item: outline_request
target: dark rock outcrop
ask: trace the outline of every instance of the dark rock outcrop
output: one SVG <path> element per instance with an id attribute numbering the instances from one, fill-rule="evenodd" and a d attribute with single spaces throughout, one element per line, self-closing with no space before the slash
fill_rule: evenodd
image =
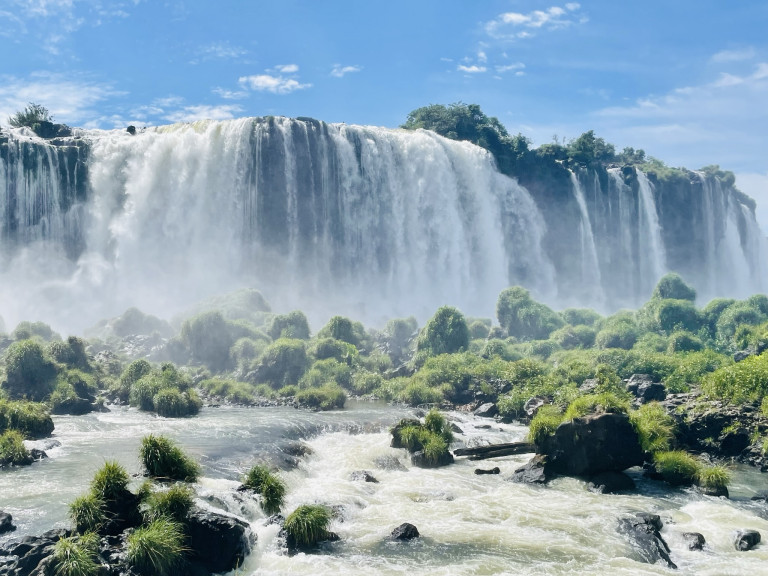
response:
<path id="1" fill-rule="evenodd" d="M 602 493 L 610 494 L 624 492 L 630 492 L 636 489 L 636 485 L 632 478 L 621 472 L 613 471 L 605 471 L 590 478 L 589 485 L 590 490 Z"/>
<path id="2" fill-rule="evenodd" d="M 391 534 L 391 538 L 394 540 L 398 540 L 403 541 L 411 540 L 420 536 L 418 529 L 413 524 L 407 523 L 403 523 L 394 529 Z"/>
<path id="3" fill-rule="evenodd" d="M 734 547 L 739 551 L 749 551 L 759 544 L 761 540 L 761 535 L 758 531 L 749 529 L 745 530 L 738 530 L 734 535 Z"/>
<path id="4" fill-rule="evenodd" d="M 500 469 L 497 467 L 495 467 L 491 469 L 482 469 L 478 468 L 474 470 L 474 474 L 479 475 L 493 475 L 500 474 Z"/>
<path id="5" fill-rule="evenodd" d="M 536 396 L 527 400 L 524 405 L 523 410 L 527 419 L 531 420 L 542 406 L 549 403 L 548 399 L 541 396 Z"/>
<path id="6" fill-rule="evenodd" d="M 195 508 L 187 515 L 187 527 L 189 547 L 191 551 L 189 555 L 190 562 L 202 566 L 209 572 L 219 573 L 232 571 L 241 565 L 244 559 L 250 551 L 255 540 L 255 536 L 246 522 L 230 516 Z"/>
<path id="7" fill-rule="evenodd" d="M 379 483 L 379 481 L 369 472 L 365 470 L 359 470 L 351 473 L 350 478 L 352 481 L 356 481 L 370 483 Z"/>
<path id="8" fill-rule="evenodd" d="M 663 401 L 666 397 L 666 387 L 661 383 L 653 382 L 652 378 L 646 374 L 633 374 L 627 382 L 626 386 L 627 390 L 635 396 L 641 404 L 653 401 Z"/>
<path id="9" fill-rule="evenodd" d="M 572 476 L 593 476 L 605 471 L 622 471 L 630 467 L 642 465 L 644 457 L 637 435 L 626 414 L 605 413 L 590 415 L 560 424 L 553 435 L 545 439 L 539 447 L 539 452 L 548 455 L 547 466 L 548 472 Z"/>
<path id="10" fill-rule="evenodd" d="M 0 512 L 0 534 L 4 534 L 4 533 L 13 531 L 17 528 L 13 523 L 13 519 L 11 514 L 1 511 Z"/>
<path id="11" fill-rule="evenodd" d="M 687 545 L 689 550 L 702 550 L 706 542 L 703 535 L 697 532 L 686 532 L 682 535 Z"/>
<path id="12" fill-rule="evenodd" d="M 498 409 L 495 403 L 487 402 L 476 408 L 473 412 L 474 415 L 480 417 L 491 418 L 495 416 L 499 413 Z"/>
<path id="13" fill-rule="evenodd" d="M 547 457 L 543 455 L 536 455 L 527 463 L 523 466 L 515 470 L 513 474 L 508 479 L 507 481 L 530 484 L 544 484 L 552 478 L 548 472 L 547 467 Z"/>
<path id="14" fill-rule="evenodd" d="M 660 533 L 663 525 L 658 515 L 652 514 L 639 514 L 632 517 L 620 518 L 619 523 L 619 531 L 628 536 L 631 545 L 641 559 L 651 565 L 663 560 L 669 568 L 677 568 L 676 564 L 671 560 L 669 547 Z"/>
<path id="15" fill-rule="evenodd" d="M 411 454 L 411 461 L 412 465 L 422 468 L 435 468 L 444 466 L 454 463 L 454 458 L 453 456 L 449 451 L 442 454 L 435 460 L 428 459 L 422 449 Z"/>
<path id="16" fill-rule="evenodd" d="M 21 541 L 11 544 L 0 550 L 0 573 L 4 576 L 30 576 L 46 558 L 53 553 L 55 544 L 62 538 L 71 536 L 71 531 L 59 529 L 46 532 L 39 536 L 25 536 Z"/>

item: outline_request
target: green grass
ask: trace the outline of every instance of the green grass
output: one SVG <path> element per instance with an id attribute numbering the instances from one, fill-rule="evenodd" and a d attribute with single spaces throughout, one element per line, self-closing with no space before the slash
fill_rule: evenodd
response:
<path id="1" fill-rule="evenodd" d="M 673 485 L 693 485 L 699 477 L 702 467 L 699 461 L 689 454 L 683 451 L 665 451 L 654 454 L 654 462 L 656 470 L 662 477 L 667 482 Z"/>
<path id="2" fill-rule="evenodd" d="M 0 463 L 10 464 L 15 465 L 26 464 L 30 462 L 30 455 L 23 443 L 24 437 L 22 433 L 17 430 L 10 429 L 4 432 L 0 437 Z"/>
<path id="3" fill-rule="evenodd" d="M 289 536 L 291 536 L 299 547 L 304 547 L 311 546 L 327 538 L 331 516 L 329 511 L 326 507 L 318 505 L 301 505 L 286 518 L 284 527 Z"/>
<path id="4" fill-rule="evenodd" d="M 199 465 L 182 451 L 173 441 L 164 436 L 151 434 L 141 439 L 140 457 L 147 472 L 150 476 L 160 479 L 194 482 L 198 477 L 200 472 Z"/>
<path id="5" fill-rule="evenodd" d="M 663 406 L 656 402 L 651 402 L 641 406 L 638 410 L 630 412 L 630 420 L 638 435 L 643 450 L 652 453 L 670 450 L 675 428 L 674 420 L 666 411 Z"/>
<path id="6" fill-rule="evenodd" d="M 243 480 L 244 485 L 252 489 L 261 496 L 260 504 L 263 511 L 268 515 L 279 513 L 284 503 L 286 490 L 286 485 L 277 475 L 272 473 L 265 465 L 255 465 L 248 472 Z"/>
<path id="7" fill-rule="evenodd" d="M 27 438 L 40 438 L 50 435 L 54 428 L 48 407 L 44 403 L 31 402 L 19 400 L 15 401 L 0 397 L 0 434 L 9 429 L 20 430 Z"/>
<path id="8" fill-rule="evenodd" d="M 75 499 L 69 506 L 69 513 L 77 531 L 82 534 L 90 532 L 98 532 L 101 527 L 106 521 L 106 506 L 104 502 L 100 497 L 93 493 L 89 493 Z"/>
<path id="9" fill-rule="evenodd" d="M 343 408 L 347 398 L 346 394 L 342 388 L 335 384 L 327 384 L 317 388 L 308 388 L 299 390 L 295 395 L 295 400 L 300 404 L 305 406 L 322 410 L 330 410 Z"/>
<path id="10" fill-rule="evenodd" d="M 564 419 L 569 420 L 595 413 L 625 413 L 629 411 L 630 405 L 629 400 L 611 392 L 605 392 L 598 394 L 590 394 L 576 398 L 568 407 L 565 413 Z"/>
<path id="11" fill-rule="evenodd" d="M 75 536 L 61 539 L 54 546 L 53 558 L 54 576 L 98 576 L 100 572 L 100 565 L 97 561 L 98 537 L 92 532 L 79 537 Z"/>
<path id="12" fill-rule="evenodd" d="M 130 478 L 125 468 L 116 461 L 107 461 L 96 473 L 91 483 L 91 490 L 93 494 L 105 501 L 112 501 L 121 497 L 127 489 Z"/>
<path id="13" fill-rule="evenodd" d="M 185 550 L 184 543 L 184 533 L 182 525 L 167 518 L 160 518 L 147 525 L 137 529 L 128 536 L 126 546 L 126 559 L 131 566 L 147 576 L 170 576 L 181 573 L 180 569 L 183 564 Z"/>
<path id="14" fill-rule="evenodd" d="M 533 443 L 539 445 L 549 436 L 553 434 L 557 428 L 564 420 L 564 415 L 558 407 L 553 405 L 543 405 L 538 410 L 530 423 L 528 436 L 528 440 Z"/>
<path id="15" fill-rule="evenodd" d="M 448 453 L 448 443 L 439 435 L 432 433 L 431 434 L 427 441 L 423 446 L 424 456 L 427 462 L 433 464 L 437 464 L 443 456 Z"/>
<path id="16" fill-rule="evenodd" d="M 172 485 L 168 490 L 157 491 L 152 493 L 146 498 L 147 508 L 145 513 L 145 517 L 149 522 L 164 517 L 180 522 L 185 520 L 190 509 L 192 508 L 194 500 L 194 491 L 190 488 L 181 484 Z"/>
<path id="17" fill-rule="evenodd" d="M 705 466 L 700 469 L 697 476 L 697 483 L 702 487 L 719 489 L 727 487 L 731 479 L 730 471 L 724 465 L 714 465 L 712 466 Z"/>

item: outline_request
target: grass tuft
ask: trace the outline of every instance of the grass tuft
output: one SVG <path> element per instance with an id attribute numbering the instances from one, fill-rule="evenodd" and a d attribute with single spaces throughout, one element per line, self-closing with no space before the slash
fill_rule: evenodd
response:
<path id="1" fill-rule="evenodd" d="M 529 427 L 528 440 L 534 444 L 539 445 L 549 436 L 553 434 L 557 428 L 564 420 L 564 415 L 558 407 L 553 405 L 542 405 L 539 409 L 531 421 Z"/>
<path id="2" fill-rule="evenodd" d="M 186 550 L 184 546 L 184 533 L 182 525 L 170 519 L 164 517 L 155 520 L 146 526 L 138 528 L 128 536 L 126 546 L 126 558 L 129 564 L 142 574 L 156 576 L 168 576 L 179 574 L 183 561 L 183 556 Z"/>
<path id="3" fill-rule="evenodd" d="M 277 475 L 270 472 L 266 466 L 262 465 L 254 465 L 248 472 L 243 480 L 244 485 L 252 489 L 257 493 L 261 495 L 261 500 L 260 504 L 264 513 L 270 515 L 279 513 L 284 503 L 286 490 L 286 485 Z"/>
<path id="4" fill-rule="evenodd" d="M 23 443 L 24 437 L 22 433 L 17 430 L 7 430 L 0 435 L 0 464 L 10 464 L 15 465 L 28 464 L 32 461 L 30 455 Z"/>
<path id="5" fill-rule="evenodd" d="M 693 485 L 699 476 L 702 466 L 699 461 L 685 451 L 666 451 L 664 452 L 657 452 L 654 456 L 654 462 L 656 470 L 662 477 L 667 482 L 673 485 Z"/>
<path id="6" fill-rule="evenodd" d="M 91 492 L 75 499 L 69 506 L 69 513 L 77 531 L 82 534 L 99 531 L 106 521 L 106 506 L 103 500 L 97 495 Z"/>
<path id="7" fill-rule="evenodd" d="M 100 470 L 97 471 L 91 483 L 91 490 L 93 494 L 105 501 L 112 501 L 121 497 L 127 489 L 129 481 L 129 476 L 125 468 L 116 461 L 107 461 Z"/>
<path id="8" fill-rule="evenodd" d="M 674 420 L 658 402 L 651 402 L 641 406 L 638 410 L 630 412 L 630 420 L 638 435 L 641 446 L 644 451 L 653 453 L 670 450 L 675 428 Z"/>
<path id="9" fill-rule="evenodd" d="M 711 466 L 705 466 L 700 469 L 697 476 L 697 483 L 702 487 L 718 489 L 726 488 L 730 482 L 731 478 L 730 472 L 724 465 L 715 465 Z"/>
<path id="10" fill-rule="evenodd" d="M 284 527 L 289 536 L 293 538 L 296 543 L 299 547 L 306 547 L 314 545 L 327 538 L 331 516 L 329 511 L 326 507 L 318 505 L 301 505 L 286 518 Z"/>
<path id="11" fill-rule="evenodd" d="M 100 565 L 97 560 L 99 537 L 92 533 L 88 533 L 78 537 L 61 538 L 55 545 L 53 554 L 54 576 L 97 576 L 100 572 Z"/>
<path id="12" fill-rule="evenodd" d="M 171 440 L 164 436 L 150 434 L 142 439 L 140 450 L 140 457 L 147 472 L 150 476 L 160 479 L 183 481 L 194 481 L 198 478 L 200 471 L 199 465 L 188 456 Z"/>
<path id="13" fill-rule="evenodd" d="M 185 520 L 189 511 L 192 507 L 194 500 L 194 493 L 192 489 L 181 484 L 176 484 L 165 490 L 154 492 L 146 498 L 147 508 L 145 514 L 146 520 L 150 522 L 159 518 L 164 517 L 180 522 Z"/>

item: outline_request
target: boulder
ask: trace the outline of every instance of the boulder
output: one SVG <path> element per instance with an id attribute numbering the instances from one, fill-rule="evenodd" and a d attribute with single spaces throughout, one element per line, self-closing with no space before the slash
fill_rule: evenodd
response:
<path id="1" fill-rule="evenodd" d="M 194 508 L 188 515 L 187 519 L 188 543 L 190 550 L 190 562 L 200 565 L 210 572 L 216 573 L 232 571 L 242 565 L 244 559 L 250 551 L 255 541 L 255 537 L 247 523 L 237 518 L 210 511 Z"/>
<path id="2" fill-rule="evenodd" d="M 123 489 L 112 499 L 105 502 L 107 516 L 108 520 L 99 531 L 101 534 L 115 536 L 119 535 L 128 528 L 134 528 L 140 526 L 142 522 L 142 517 L 139 510 L 140 498 L 127 489 Z"/>
<path id="3" fill-rule="evenodd" d="M 11 514 L 1 511 L 0 512 L 0 534 L 2 534 L 16 530 L 16 527 L 13 523 L 13 519 Z"/>
<path id="4" fill-rule="evenodd" d="M 705 539 L 703 535 L 697 532 L 686 532 L 682 534 L 682 535 L 687 545 L 689 550 L 702 550 L 705 544 Z"/>
<path id="5" fill-rule="evenodd" d="M 727 486 L 716 486 L 712 487 L 702 486 L 698 486 L 698 490 L 703 494 L 708 496 L 717 497 L 722 497 L 729 498 L 729 492 Z"/>
<path id="6" fill-rule="evenodd" d="M 406 541 L 411 540 L 420 536 L 418 529 L 413 524 L 407 523 L 403 523 L 394 529 L 391 533 L 391 537 L 393 540 Z"/>
<path id="7" fill-rule="evenodd" d="M 423 450 L 412 453 L 411 456 L 411 461 L 412 465 L 422 468 L 435 468 L 444 466 L 454 463 L 454 456 L 449 452 L 442 453 L 436 461 L 427 460 Z"/>
<path id="8" fill-rule="evenodd" d="M 547 457 L 543 455 L 536 455 L 527 463 L 523 466 L 515 470 L 512 476 L 507 481 L 530 484 L 544 484 L 551 479 L 547 469 Z"/>
<path id="9" fill-rule="evenodd" d="M 619 519 L 619 531 L 628 537 L 631 545 L 642 561 L 652 564 L 662 561 L 666 563 L 669 568 L 677 568 L 676 564 L 670 558 L 670 549 L 660 533 L 663 525 L 658 515 L 652 514 L 639 514 L 632 517 L 627 517 Z"/>
<path id="10" fill-rule="evenodd" d="M 5 556 L 16 558 L 3 566 L 1 574 L 9 576 L 30 576 L 44 559 L 52 554 L 56 543 L 62 538 L 72 536 L 71 530 L 57 529 L 46 532 L 39 536 L 26 536 L 21 541 L 10 544 L 4 548 L 0 548 L 0 557 Z"/>
<path id="11" fill-rule="evenodd" d="M 628 391 L 632 393 L 641 403 L 645 403 L 653 401 L 663 401 L 666 397 L 666 387 L 661 383 L 655 383 L 649 375 L 645 374 L 633 374 L 629 379 L 626 386 Z"/>
<path id="12" fill-rule="evenodd" d="M 500 469 L 497 467 L 495 467 L 491 469 L 484 469 L 478 468 L 474 470 L 474 474 L 479 475 L 493 475 L 500 474 Z"/>
<path id="13" fill-rule="evenodd" d="M 59 415 L 83 415 L 93 411 L 93 405 L 91 400 L 84 398 L 76 397 L 74 398 L 70 398 L 56 405 L 51 411 L 52 414 Z"/>
<path id="14" fill-rule="evenodd" d="M 744 530 L 739 530 L 734 533 L 734 545 L 737 551 L 747 551 L 752 549 L 760 543 L 761 539 L 761 534 L 755 530 L 748 529 Z"/>
<path id="15" fill-rule="evenodd" d="M 560 424 L 553 435 L 545 439 L 539 447 L 539 452 L 548 455 L 547 468 L 550 473 L 574 476 L 593 476 L 606 471 L 622 471 L 630 467 L 643 465 L 644 455 L 635 430 L 626 414 L 605 413 L 590 415 Z"/>
<path id="16" fill-rule="evenodd" d="M 548 403 L 548 399 L 540 396 L 536 396 L 527 400 L 525 404 L 523 409 L 528 420 L 532 419 L 536 414 L 541 407 L 542 406 Z"/>
<path id="17" fill-rule="evenodd" d="M 498 414 L 498 409 L 495 403 L 489 402 L 483 404 L 474 410 L 473 414 L 478 417 L 492 418 Z"/>
<path id="18" fill-rule="evenodd" d="M 596 475 L 591 478 L 588 486 L 590 490 L 597 492 L 609 494 L 634 491 L 636 487 L 635 483 L 632 478 L 621 472 L 611 471 L 607 471 Z"/>
<path id="19" fill-rule="evenodd" d="M 365 470 L 359 470 L 351 473 L 350 478 L 353 481 L 359 481 L 369 483 L 379 483 L 379 481 L 369 472 Z"/>

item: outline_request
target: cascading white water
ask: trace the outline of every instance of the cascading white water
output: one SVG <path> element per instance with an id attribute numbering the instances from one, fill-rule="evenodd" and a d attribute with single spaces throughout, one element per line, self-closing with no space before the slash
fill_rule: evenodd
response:
<path id="1" fill-rule="evenodd" d="M 592 305 L 600 309 L 604 309 L 605 298 L 599 260 L 589 213 L 581 184 L 574 172 L 570 170 L 570 176 L 575 198 L 579 207 L 581 220 L 580 224 L 582 277 L 580 283 L 581 287 L 585 288 Z"/>
<path id="2" fill-rule="evenodd" d="M 426 131 L 412 132 L 277 118 L 222 121 L 153 128 L 134 136 L 118 131 L 85 131 L 90 144 L 89 178 L 92 192 L 83 229 L 84 247 L 77 262 L 60 277 L 50 277 L 41 284 L 24 283 L 24 294 L 7 293 L 6 301 L 20 303 L 17 312 L 2 310 L 15 321 L 27 316 L 34 305 L 44 320 L 78 328 L 133 305 L 166 317 L 194 300 L 247 285 L 260 288 L 277 308 L 299 307 L 321 321 L 338 312 L 371 322 L 398 315 L 430 316 L 443 303 L 459 306 L 466 314 L 492 316 L 497 294 L 509 284 L 523 283 L 539 294 L 547 294 L 555 273 L 540 245 L 544 223 L 528 193 L 513 180 L 498 173 L 488 152 L 470 144 L 451 141 Z M 87 301 L 87 310 L 71 306 L 79 300 Z"/>
<path id="3" fill-rule="evenodd" d="M 656 206 L 653 193 L 652 186 L 647 177 L 640 169 L 636 170 L 640 200 L 639 223 L 639 237 L 640 241 L 639 248 L 641 274 L 649 276 L 643 279 L 644 283 L 652 288 L 656 283 L 667 271 L 663 243 Z"/>

